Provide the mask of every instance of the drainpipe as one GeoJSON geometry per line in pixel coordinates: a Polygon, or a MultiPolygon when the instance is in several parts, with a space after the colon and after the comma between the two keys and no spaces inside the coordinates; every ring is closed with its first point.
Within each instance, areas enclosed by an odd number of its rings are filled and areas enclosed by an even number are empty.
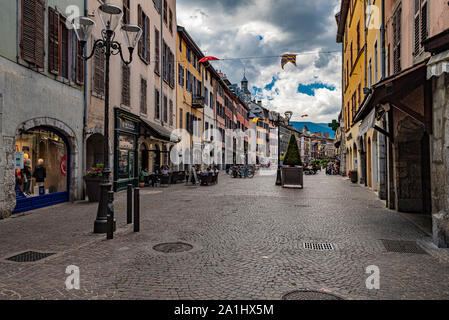
{"type": "MultiPolygon", "coordinates": [[[[86,169],[87,163],[86,159],[87,153],[86,139],[87,137],[88,115],[88,88],[89,84],[88,77],[88,63],[89,62],[85,61],[84,66],[84,77],[83,100],[84,113],[83,118],[83,125],[82,158],[82,173],[86,172],[87,168],[86,169]]],[[[88,0],[84,0],[84,16],[88,17],[88,0]]],[[[88,44],[84,48],[84,56],[88,56],[88,44]]],[[[85,199],[85,188],[83,183],[82,192],[82,199],[85,199]]]]}
{"type": "Polygon", "coordinates": [[[163,88],[163,76],[164,78],[163,71],[163,55],[164,51],[163,44],[164,43],[163,38],[163,25],[164,15],[163,0],[160,0],[161,23],[160,26],[161,31],[160,46],[161,53],[159,61],[161,70],[160,73],[161,77],[160,86],[160,97],[161,101],[160,105],[162,106],[161,111],[161,125],[164,126],[164,109],[167,107],[164,105],[163,88]]]}
{"type": "Polygon", "coordinates": [[[382,0],[381,4],[382,8],[381,7],[382,12],[381,19],[381,27],[380,31],[382,51],[382,78],[383,80],[386,76],[386,48],[385,44],[386,40],[385,31],[385,0],[382,0]]]}

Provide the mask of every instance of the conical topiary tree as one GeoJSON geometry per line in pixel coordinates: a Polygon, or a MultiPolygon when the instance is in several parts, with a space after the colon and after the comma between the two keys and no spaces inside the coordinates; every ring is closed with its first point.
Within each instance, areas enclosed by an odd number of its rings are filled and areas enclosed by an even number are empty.
{"type": "Polygon", "coordinates": [[[296,138],[294,134],[291,134],[288,146],[285,155],[283,163],[285,165],[293,165],[302,166],[302,163],[299,149],[296,138]]]}

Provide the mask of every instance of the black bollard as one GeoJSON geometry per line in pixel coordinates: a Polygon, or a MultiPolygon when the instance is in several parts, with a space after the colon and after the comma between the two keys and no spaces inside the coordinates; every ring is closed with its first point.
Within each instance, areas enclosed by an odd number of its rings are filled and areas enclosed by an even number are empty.
{"type": "Polygon", "coordinates": [[[140,232],[140,197],[139,193],[140,189],[139,188],[135,188],[134,191],[134,232],[140,232]]]}
{"type": "Polygon", "coordinates": [[[107,239],[113,239],[114,227],[114,203],[113,205],[114,199],[114,192],[109,190],[108,194],[107,209],[108,214],[107,215],[107,239]]]}
{"type": "Polygon", "coordinates": [[[131,224],[132,222],[132,203],[133,199],[132,196],[133,190],[133,186],[132,184],[128,184],[127,189],[127,224],[131,224]]]}

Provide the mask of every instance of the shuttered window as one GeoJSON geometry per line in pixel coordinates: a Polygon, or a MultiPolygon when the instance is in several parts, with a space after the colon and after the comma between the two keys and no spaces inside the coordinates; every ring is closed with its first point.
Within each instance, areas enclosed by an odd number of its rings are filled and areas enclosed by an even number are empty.
{"type": "Polygon", "coordinates": [[[155,64],[154,71],[158,74],[160,74],[160,37],[159,30],[155,29],[155,64]]]}
{"type": "Polygon", "coordinates": [[[146,115],[147,113],[147,83],[146,79],[141,78],[141,90],[140,109],[140,113],[146,115]]]}
{"type": "Polygon", "coordinates": [[[159,119],[160,117],[160,97],[159,90],[157,89],[155,89],[155,105],[154,103],[155,109],[155,119],[159,119]]]}
{"type": "Polygon", "coordinates": [[[397,73],[401,71],[401,21],[402,9],[400,5],[395,12],[393,16],[393,73],[397,73]]]}
{"type": "Polygon", "coordinates": [[[127,64],[122,64],[122,86],[121,103],[126,106],[130,107],[130,68],[127,64]]]}
{"type": "Polygon", "coordinates": [[[174,115],[173,110],[173,102],[171,99],[169,102],[169,126],[173,127],[173,119],[174,115]]]}
{"type": "Polygon", "coordinates": [[[45,49],[44,48],[45,44],[44,40],[45,20],[45,5],[44,0],[22,0],[22,8],[21,41],[20,45],[21,49],[21,55],[22,59],[39,67],[44,68],[45,49]]]}
{"type": "Polygon", "coordinates": [[[173,33],[173,13],[171,9],[169,11],[169,29],[170,33],[173,33]]]}
{"type": "Polygon", "coordinates": [[[424,50],[422,42],[427,39],[428,35],[428,0],[415,0],[414,29],[414,54],[419,55],[424,50]]]}
{"type": "Polygon", "coordinates": [[[164,21],[167,26],[167,7],[168,9],[167,5],[167,1],[165,0],[163,0],[163,8],[164,12],[163,10],[164,21]]]}
{"type": "Polygon", "coordinates": [[[130,24],[130,0],[123,0],[123,23],[126,24],[130,24]]]}
{"type": "Polygon", "coordinates": [[[163,120],[166,124],[168,121],[168,108],[167,97],[168,96],[164,95],[163,102],[163,107],[162,105],[163,111],[163,120]]]}
{"type": "Polygon", "coordinates": [[[59,13],[54,9],[49,6],[48,11],[49,22],[48,33],[49,33],[48,40],[48,70],[50,73],[59,74],[59,13]]]}
{"type": "Polygon", "coordinates": [[[138,7],[138,25],[142,30],[142,35],[139,41],[138,46],[138,53],[141,58],[145,63],[149,64],[150,62],[150,34],[151,30],[150,21],[148,17],[143,11],[140,5],[138,7]]]}
{"type": "Polygon", "coordinates": [[[80,42],[76,39],[76,45],[77,49],[76,56],[76,82],[79,84],[84,84],[84,62],[83,51],[83,47],[80,42]]]}
{"type": "Polygon", "coordinates": [[[96,48],[94,55],[94,61],[93,65],[94,69],[94,92],[100,95],[104,96],[105,92],[105,59],[104,55],[101,50],[97,49],[96,48]]]}
{"type": "Polygon", "coordinates": [[[179,71],[178,70],[179,77],[178,82],[181,87],[184,87],[184,69],[181,65],[181,64],[178,65],[179,71]]]}

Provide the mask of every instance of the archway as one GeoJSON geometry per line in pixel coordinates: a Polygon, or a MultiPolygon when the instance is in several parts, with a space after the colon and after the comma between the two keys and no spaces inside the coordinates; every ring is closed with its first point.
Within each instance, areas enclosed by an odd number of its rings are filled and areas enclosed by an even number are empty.
{"type": "Polygon", "coordinates": [[[103,164],[104,160],[104,139],[103,135],[99,133],[95,133],[89,137],[86,141],[86,168],[88,169],[98,164],[103,164]]]}
{"type": "MultiPolygon", "coordinates": [[[[16,206],[13,213],[18,213],[53,205],[69,201],[73,192],[71,185],[71,178],[74,174],[71,169],[74,164],[72,159],[74,156],[70,141],[65,133],[50,126],[41,125],[29,128],[23,125],[17,135],[15,142],[15,150],[20,160],[20,169],[15,170],[16,186],[15,184],[16,206]]],[[[72,136],[72,145],[75,140],[72,136]]]]}

